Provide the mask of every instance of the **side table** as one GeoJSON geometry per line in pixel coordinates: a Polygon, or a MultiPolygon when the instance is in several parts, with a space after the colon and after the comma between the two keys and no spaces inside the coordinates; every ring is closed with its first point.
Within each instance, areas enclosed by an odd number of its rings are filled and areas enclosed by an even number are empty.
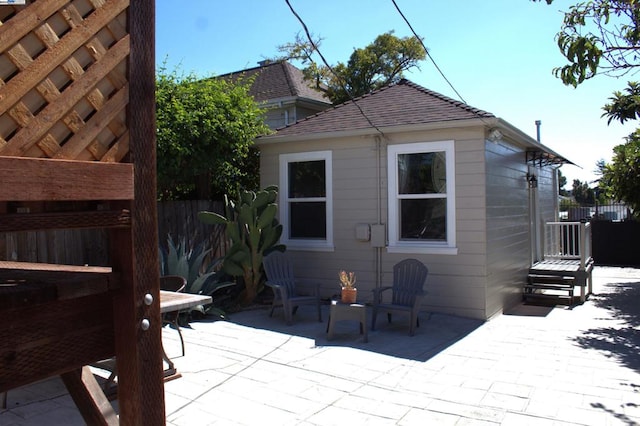
{"type": "Polygon", "coordinates": [[[327,328],[327,339],[330,340],[333,338],[335,325],[338,321],[351,320],[359,321],[360,330],[360,334],[363,334],[364,342],[368,342],[368,335],[366,315],[366,305],[357,303],[347,304],[334,300],[331,303],[327,328]]]}

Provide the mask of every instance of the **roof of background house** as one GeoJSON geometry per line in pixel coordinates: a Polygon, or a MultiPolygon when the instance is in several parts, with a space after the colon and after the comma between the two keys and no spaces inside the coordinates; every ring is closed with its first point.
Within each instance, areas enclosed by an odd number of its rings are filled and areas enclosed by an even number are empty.
{"type": "Polygon", "coordinates": [[[278,99],[296,97],[308,100],[324,103],[330,105],[331,103],[322,93],[310,87],[308,82],[304,80],[303,72],[294,66],[285,61],[280,61],[276,62],[263,62],[260,66],[218,76],[222,78],[232,78],[241,76],[249,78],[255,76],[255,80],[249,92],[257,102],[263,102],[278,99]]]}
{"type": "Polygon", "coordinates": [[[438,122],[484,118],[496,118],[493,114],[486,112],[422,87],[403,78],[396,84],[385,87],[371,93],[333,107],[303,119],[294,124],[278,129],[276,136],[308,135],[318,133],[365,129],[372,127],[372,123],[378,128],[425,124],[438,122]],[[358,105],[364,114],[359,110],[358,105]]]}

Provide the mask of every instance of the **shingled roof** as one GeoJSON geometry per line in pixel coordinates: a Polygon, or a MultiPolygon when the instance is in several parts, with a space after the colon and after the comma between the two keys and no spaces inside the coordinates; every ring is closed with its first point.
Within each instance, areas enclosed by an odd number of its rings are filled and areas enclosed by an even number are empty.
{"type": "Polygon", "coordinates": [[[493,114],[486,112],[427,89],[408,80],[404,79],[395,84],[385,87],[366,95],[338,105],[301,120],[294,124],[278,129],[274,137],[354,130],[372,128],[371,122],[378,128],[426,124],[430,123],[483,118],[496,118],[493,114]],[[356,107],[355,103],[361,108],[365,115],[356,107]]]}
{"type": "Polygon", "coordinates": [[[304,80],[302,71],[285,61],[274,62],[261,64],[260,66],[240,71],[218,76],[221,78],[234,78],[242,76],[248,78],[255,76],[255,80],[249,92],[257,102],[262,102],[295,97],[302,99],[324,103],[330,105],[331,102],[320,92],[310,87],[308,82],[304,80]]]}

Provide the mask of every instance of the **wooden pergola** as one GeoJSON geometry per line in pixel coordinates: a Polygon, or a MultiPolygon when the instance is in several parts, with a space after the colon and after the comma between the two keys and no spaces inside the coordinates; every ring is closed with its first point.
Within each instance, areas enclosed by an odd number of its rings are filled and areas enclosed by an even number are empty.
{"type": "Polygon", "coordinates": [[[156,214],[154,0],[27,0],[25,5],[0,5],[0,232],[9,232],[102,227],[107,230],[110,249],[106,265],[69,265],[25,263],[17,259],[0,259],[0,393],[59,374],[88,424],[165,424],[159,283],[157,221],[156,214]],[[92,363],[115,356],[117,361],[119,420],[87,366],[92,363]]]}

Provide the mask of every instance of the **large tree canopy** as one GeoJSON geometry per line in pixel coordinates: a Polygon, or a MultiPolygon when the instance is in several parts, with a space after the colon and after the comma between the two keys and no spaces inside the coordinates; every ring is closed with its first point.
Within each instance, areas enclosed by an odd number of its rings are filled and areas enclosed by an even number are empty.
{"type": "MultiPolygon", "coordinates": [[[[640,57],[638,53],[640,49],[640,0],[593,0],[578,3],[570,8],[565,14],[561,29],[557,36],[557,42],[560,50],[570,63],[554,70],[555,74],[566,84],[575,86],[599,73],[619,77],[637,70],[640,65],[640,57]]],[[[548,5],[554,0],[545,0],[548,5]]]]}
{"type": "Polygon", "coordinates": [[[361,96],[379,88],[398,81],[402,78],[405,71],[418,66],[418,62],[425,59],[426,53],[420,41],[415,37],[398,38],[391,31],[380,35],[372,43],[365,47],[355,49],[346,63],[339,62],[329,67],[324,64],[318,64],[314,59],[320,40],[312,42],[303,40],[298,34],[295,42],[279,46],[279,50],[285,55],[276,59],[299,60],[305,65],[303,71],[306,78],[314,82],[316,88],[325,92],[333,103],[341,103],[353,97],[361,96]]]}
{"type": "Polygon", "coordinates": [[[599,187],[604,190],[606,195],[611,198],[624,201],[633,210],[633,214],[636,219],[640,219],[640,128],[626,138],[627,142],[614,147],[612,162],[600,165],[601,178],[599,187]]]}
{"type": "MultiPolygon", "coordinates": [[[[592,0],[578,3],[570,8],[565,14],[562,27],[557,36],[558,47],[569,63],[553,70],[555,74],[566,84],[576,87],[588,79],[600,74],[616,77],[634,74],[640,69],[640,0],[592,0]]],[[[634,214],[640,218],[640,128],[626,138],[626,143],[616,146],[613,151],[612,162],[598,164],[601,174],[600,185],[607,195],[627,203],[634,209],[634,214]]],[[[614,120],[623,122],[640,119],[640,86],[637,82],[629,81],[625,90],[615,92],[603,109],[609,123],[614,120]]],[[[550,5],[554,0],[545,0],[550,5]]]]}
{"type": "Polygon", "coordinates": [[[158,198],[163,199],[221,199],[224,194],[233,193],[240,187],[247,189],[257,189],[259,183],[257,150],[253,146],[254,138],[269,131],[263,120],[263,113],[248,93],[248,82],[233,83],[214,78],[200,79],[192,74],[179,78],[176,72],[168,73],[165,68],[161,68],[156,78],[157,151],[158,179],[158,198]]]}

